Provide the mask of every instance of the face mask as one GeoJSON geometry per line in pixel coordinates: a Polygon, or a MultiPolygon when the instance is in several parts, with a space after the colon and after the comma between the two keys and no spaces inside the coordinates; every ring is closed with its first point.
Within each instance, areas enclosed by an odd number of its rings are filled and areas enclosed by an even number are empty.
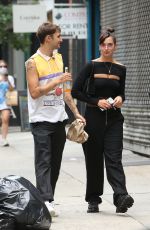
{"type": "Polygon", "coordinates": [[[5,75],[9,74],[8,73],[8,69],[5,67],[1,67],[0,70],[0,74],[5,75]]]}

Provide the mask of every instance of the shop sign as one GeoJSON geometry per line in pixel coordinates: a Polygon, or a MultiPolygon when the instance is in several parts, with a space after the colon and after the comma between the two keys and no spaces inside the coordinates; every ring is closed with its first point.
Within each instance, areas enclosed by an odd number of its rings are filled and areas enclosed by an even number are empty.
{"type": "Polygon", "coordinates": [[[13,5],[13,32],[16,33],[29,33],[36,32],[40,24],[41,24],[46,21],[47,21],[47,16],[46,7],[47,6],[38,4],[36,5],[13,5]]]}
{"type": "Polygon", "coordinates": [[[54,8],[53,13],[53,23],[54,23],[60,26],[61,30],[62,37],[65,38],[71,38],[86,39],[87,37],[87,12],[86,7],[78,8],[54,8]]]}

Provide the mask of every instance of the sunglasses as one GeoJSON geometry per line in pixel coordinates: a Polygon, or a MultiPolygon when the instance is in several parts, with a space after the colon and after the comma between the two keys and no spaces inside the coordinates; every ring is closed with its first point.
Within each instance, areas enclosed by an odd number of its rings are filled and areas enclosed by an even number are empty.
{"type": "Polygon", "coordinates": [[[7,68],[7,65],[0,65],[0,68],[7,68]]]}

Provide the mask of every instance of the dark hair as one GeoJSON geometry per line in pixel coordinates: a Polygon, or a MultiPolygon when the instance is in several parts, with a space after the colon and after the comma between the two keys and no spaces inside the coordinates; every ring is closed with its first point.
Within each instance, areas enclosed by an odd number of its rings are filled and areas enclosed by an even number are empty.
{"type": "Polygon", "coordinates": [[[37,31],[36,35],[39,40],[40,43],[44,43],[44,40],[47,35],[51,35],[52,36],[55,32],[59,31],[57,32],[61,32],[61,31],[60,27],[56,25],[49,22],[46,22],[41,25],[39,27],[37,31]]]}
{"type": "Polygon", "coordinates": [[[112,37],[112,38],[114,42],[115,45],[116,43],[116,38],[114,34],[115,30],[114,29],[109,27],[110,28],[107,28],[103,31],[102,32],[99,38],[99,44],[102,44],[105,40],[106,38],[111,37],[112,37]]]}
{"type": "Polygon", "coordinates": [[[4,59],[0,59],[0,64],[2,62],[7,65],[7,63],[4,59]]]}

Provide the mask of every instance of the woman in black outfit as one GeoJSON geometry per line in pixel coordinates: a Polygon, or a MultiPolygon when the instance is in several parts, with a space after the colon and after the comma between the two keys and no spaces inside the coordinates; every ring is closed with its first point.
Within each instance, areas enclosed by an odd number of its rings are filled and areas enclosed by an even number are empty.
{"type": "Polygon", "coordinates": [[[113,54],[116,48],[116,40],[113,29],[108,29],[102,33],[99,40],[101,55],[100,57],[86,64],[80,72],[78,77],[74,83],[72,90],[72,96],[78,100],[86,102],[86,108],[85,112],[86,124],[85,130],[89,135],[88,141],[83,144],[83,148],[85,157],[87,176],[87,180],[86,195],[85,199],[88,203],[88,208],[87,212],[99,212],[99,205],[102,201],[100,196],[103,194],[104,172],[104,158],[105,162],[108,181],[114,191],[113,200],[114,204],[116,207],[116,212],[123,213],[127,211],[132,206],[134,202],[133,198],[127,193],[125,176],[122,164],[123,136],[123,126],[124,118],[120,109],[125,99],[125,87],[126,67],[115,60],[114,61],[113,54]],[[87,78],[90,78],[88,92],[84,90],[87,78]]]}

